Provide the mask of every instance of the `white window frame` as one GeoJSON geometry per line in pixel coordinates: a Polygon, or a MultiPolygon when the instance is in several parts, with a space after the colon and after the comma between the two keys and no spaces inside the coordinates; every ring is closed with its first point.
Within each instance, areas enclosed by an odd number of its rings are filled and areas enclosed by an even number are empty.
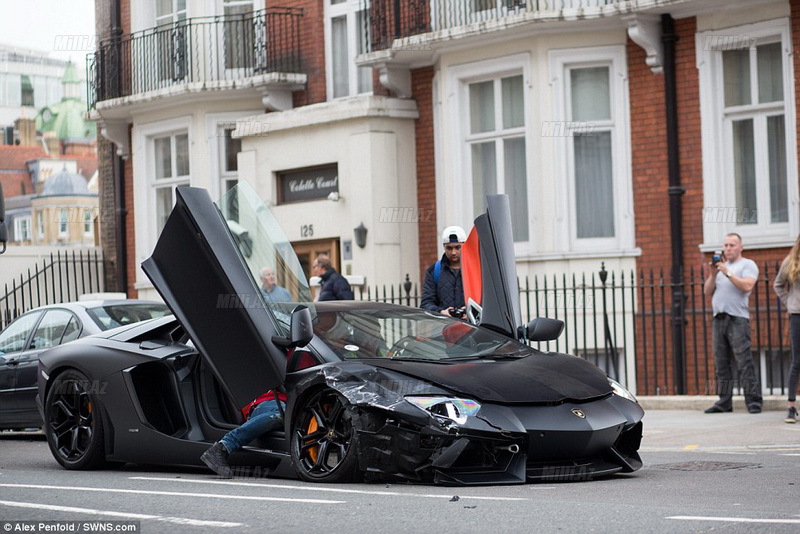
{"type": "MultiPolygon", "coordinates": [[[[727,233],[738,232],[748,248],[761,248],[791,246],[800,228],[798,183],[795,96],[792,51],[791,24],[786,18],[770,21],[698,33],[696,37],[697,67],[699,71],[700,92],[704,206],[703,219],[703,241],[700,250],[708,251],[718,248],[727,233]],[[725,113],[722,62],[722,50],[731,49],[720,45],[714,50],[714,44],[724,45],[731,42],[731,36],[743,37],[740,42],[757,44],[767,42],[772,38],[779,38],[783,48],[784,116],[786,155],[788,221],[783,223],[766,222],[767,214],[759,214],[758,224],[738,224],[736,213],[736,199],[733,185],[732,136],[725,113]]],[[[766,155],[756,145],[756,169],[766,155]]],[[[758,195],[764,197],[763,188],[757,187],[758,195]]],[[[775,106],[760,104],[771,109],[775,106]]],[[[760,179],[758,185],[764,185],[760,179]]]]}
{"type": "MultiPolygon", "coordinates": [[[[452,187],[437,183],[437,190],[447,190],[446,200],[448,205],[444,207],[442,198],[437,198],[437,212],[447,216],[439,221],[440,225],[460,224],[466,228],[471,228],[474,203],[472,181],[471,145],[467,143],[470,126],[470,113],[469,84],[503,78],[522,74],[523,80],[523,101],[525,117],[525,125],[519,128],[524,132],[526,159],[525,165],[527,182],[528,228],[529,241],[514,243],[516,256],[530,255],[534,247],[535,237],[535,228],[533,223],[534,207],[532,200],[534,177],[531,135],[532,113],[530,95],[530,56],[526,53],[456,66],[450,69],[447,94],[458,95],[450,100],[449,113],[458,134],[454,162],[452,187]],[[460,214],[457,219],[452,219],[450,214],[460,214]]],[[[498,185],[502,187],[502,177],[498,175],[498,185]]]]}
{"type": "MultiPolygon", "coordinates": [[[[216,0],[216,4],[215,13],[219,16],[225,16],[225,7],[242,6],[250,6],[252,12],[256,12],[265,8],[265,0],[216,0]]],[[[246,73],[246,69],[242,67],[227,67],[225,63],[224,44],[224,31],[220,31],[216,44],[217,48],[216,53],[220,70],[226,72],[228,76],[242,76],[246,73]]],[[[254,30],[256,39],[261,39],[266,42],[266,28],[258,24],[254,18],[254,30]]]]}
{"type": "MultiPolygon", "coordinates": [[[[237,126],[237,121],[244,118],[251,117],[255,120],[263,114],[263,110],[252,110],[248,111],[221,113],[214,113],[206,115],[206,129],[209,141],[208,146],[210,169],[209,178],[210,184],[209,191],[212,198],[217,199],[221,197],[224,191],[224,181],[231,179],[238,179],[238,172],[227,172],[223,170],[225,143],[222,133],[224,129],[237,126]]],[[[245,123],[244,131],[255,131],[255,126],[250,127],[245,123]]]]}
{"type": "MultiPolygon", "coordinates": [[[[157,194],[158,190],[170,188],[173,192],[173,197],[175,189],[179,186],[190,185],[191,181],[191,144],[189,140],[189,131],[181,129],[176,131],[168,132],[149,138],[147,146],[153,150],[153,171],[149,178],[150,194],[153,209],[150,213],[156,215],[158,209],[157,194]],[[158,178],[156,174],[155,155],[155,142],[164,139],[168,139],[170,143],[170,177],[158,178]],[[187,157],[189,160],[189,174],[178,174],[177,163],[177,138],[185,135],[187,138],[187,157]]],[[[161,230],[156,222],[155,228],[157,233],[161,230]]]]}
{"type": "Polygon", "coordinates": [[[37,236],[41,241],[45,236],[44,212],[41,210],[36,211],[37,227],[37,236]]]}
{"type": "Polygon", "coordinates": [[[359,92],[358,88],[360,67],[355,64],[355,59],[358,55],[358,36],[361,28],[358,22],[358,13],[364,9],[368,17],[369,5],[365,7],[362,0],[346,0],[340,4],[331,4],[331,0],[324,0],[325,33],[325,47],[326,81],[328,100],[358,95],[367,95],[372,94],[372,86],[370,82],[366,91],[359,92]],[[333,46],[332,39],[333,33],[332,20],[342,16],[346,16],[348,31],[348,90],[346,95],[334,96],[333,55],[333,46]]]}
{"type": "MultiPolygon", "coordinates": [[[[182,133],[188,133],[190,175],[188,177],[172,178],[174,185],[193,185],[192,171],[197,164],[197,159],[194,155],[194,140],[191,115],[164,121],[142,125],[135,125],[132,135],[132,144],[133,166],[136,176],[142,179],[134,179],[134,204],[137,208],[137,214],[142,207],[142,212],[150,216],[136,218],[136,259],[138,263],[143,262],[153,250],[158,237],[156,214],[155,176],[156,176],[154,139],[182,133]]],[[[141,270],[137,270],[137,287],[150,287],[150,284],[141,270]]],[[[164,180],[159,184],[167,184],[164,180]]]]}
{"type": "Polygon", "coordinates": [[[616,255],[635,248],[635,224],[633,206],[628,91],[626,53],[624,46],[597,47],[553,50],[549,52],[550,77],[553,90],[554,111],[553,120],[555,124],[564,124],[564,134],[553,138],[556,176],[563,176],[564,180],[557,180],[558,194],[557,204],[560,212],[569,214],[569,224],[556,225],[556,246],[561,248],[557,251],[566,253],[616,255]],[[595,238],[577,238],[577,224],[573,134],[575,130],[592,128],[611,132],[612,148],[612,168],[615,236],[611,237],[595,238]],[[599,67],[609,67],[609,91],[611,119],[595,123],[573,124],[571,117],[571,99],[569,70],[573,69],[599,67]]]}
{"type": "Polygon", "coordinates": [[[84,236],[89,237],[94,234],[93,227],[94,218],[93,215],[93,210],[90,208],[83,208],[83,218],[82,222],[83,226],[83,232],[84,236]]]}
{"type": "Polygon", "coordinates": [[[65,208],[60,208],[57,213],[57,219],[58,237],[61,239],[65,239],[69,237],[69,216],[70,210],[65,208]]]}
{"type": "Polygon", "coordinates": [[[16,242],[23,242],[32,240],[31,216],[14,217],[14,237],[16,242]]]}

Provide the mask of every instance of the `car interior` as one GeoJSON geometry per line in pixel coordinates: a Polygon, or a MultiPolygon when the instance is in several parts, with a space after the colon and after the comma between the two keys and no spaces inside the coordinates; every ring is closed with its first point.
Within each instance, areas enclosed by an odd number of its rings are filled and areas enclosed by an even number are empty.
{"type": "MultiPolygon", "coordinates": [[[[204,359],[200,357],[182,327],[170,323],[163,329],[152,332],[148,339],[137,339],[133,340],[151,347],[179,344],[186,345],[186,351],[170,359],[151,362],[134,367],[128,375],[137,400],[142,418],[160,432],[173,437],[214,441],[220,438],[228,431],[242,424],[245,420],[241,407],[236,406],[204,359]]],[[[319,364],[318,358],[308,349],[297,349],[297,354],[289,360],[289,373],[319,364]]],[[[277,430],[249,444],[252,448],[283,449],[285,444],[285,432],[277,430]]]]}

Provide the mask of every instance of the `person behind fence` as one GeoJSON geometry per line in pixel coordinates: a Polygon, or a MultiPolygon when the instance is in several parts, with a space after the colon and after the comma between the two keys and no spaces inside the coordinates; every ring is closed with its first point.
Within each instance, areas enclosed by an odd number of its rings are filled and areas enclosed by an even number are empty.
{"type": "Polygon", "coordinates": [[[321,286],[319,296],[317,300],[321,301],[340,300],[354,300],[354,294],[348,281],[332,267],[331,261],[329,256],[325,254],[319,254],[312,266],[312,274],[321,278],[321,286]]]}
{"type": "Polygon", "coordinates": [[[462,246],[466,239],[466,232],[460,226],[450,226],[443,231],[442,238],[444,252],[440,260],[433,264],[426,270],[421,303],[421,308],[446,315],[463,316],[463,310],[465,305],[463,285],[461,273],[461,262],[462,246]]]}
{"type": "MultiPolygon", "coordinates": [[[[230,479],[233,475],[229,462],[229,455],[240,449],[248,443],[262,435],[282,427],[283,423],[283,410],[279,408],[274,394],[270,391],[259,396],[242,410],[246,419],[243,424],[227,433],[202,454],[200,460],[221,477],[230,479]]],[[[285,407],[286,395],[279,393],[278,398],[284,408],[285,407]]]]}
{"type": "Polygon", "coordinates": [[[709,264],[710,272],[704,283],[704,295],[712,297],[713,326],[712,326],[716,387],[719,398],[713,406],[705,410],[705,413],[721,413],[733,411],[732,396],[734,376],[733,369],[738,369],[740,384],[743,390],[748,411],[752,414],[761,413],[763,400],[751,353],[749,314],[749,296],[757,281],[759,272],[755,262],[742,256],[743,246],[741,236],[735,233],[730,233],[725,236],[723,244],[724,252],[720,259],[715,256],[709,264]]]}
{"type": "Polygon", "coordinates": [[[798,412],[796,408],[796,396],[800,371],[800,237],[798,237],[789,254],[783,261],[773,285],[774,290],[790,315],[789,322],[792,360],[788,380],[787,406],[788,412],[784,422],[788,423],[796,423],[798,416],[798,412]]]}
{"type": "Polygon", "coordinates": [[[289,292],[283,287],[277,284],[275,274],[271,267],[265,267],[260,271],[260,276],[262,284],[261,291],[263,295],[268,302],[291,302],[292,298],[289,292]]]}

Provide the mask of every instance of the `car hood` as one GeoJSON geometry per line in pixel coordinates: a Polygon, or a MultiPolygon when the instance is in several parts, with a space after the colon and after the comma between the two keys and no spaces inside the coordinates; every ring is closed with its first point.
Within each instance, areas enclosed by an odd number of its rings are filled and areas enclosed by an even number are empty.
{"type": "Polygon", "coordinates": [[[605,374],[595,366],[578,357],[557,353],[542,353],[534,350],[530,356],[516,359],[484,359],[453,363],[434,363],[398,360],[370,360],[371,365],[401,373],[434,383],[439,386],[480,401],[504,403],[543,404],[557,404],[569,401],[581,402],[605,396],[611,393],[612,389],[605,374]]]}

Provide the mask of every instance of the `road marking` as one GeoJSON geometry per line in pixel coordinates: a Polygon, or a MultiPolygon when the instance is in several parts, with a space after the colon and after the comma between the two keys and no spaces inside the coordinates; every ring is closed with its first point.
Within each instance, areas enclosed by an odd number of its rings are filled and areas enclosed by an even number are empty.
{"type": "Polygon", "coordinates": [[[734,522],[743,523],[759,523],[782,524],[800,524],[800,519],[768,519],[748,518],[726,517],[689,516],[672,516],[665,519],[700,521],[734,522]]]}
{"type": "Polygon", "coordinates": [[[693,450],[698,448],[700,446],[696,444],[690,444],[692,445],[687,445],[682,449],[686,450],[693,450]]]}
{"type": "Polygon", "coordinates": [[[141,520],[153,520],[184,525],[206,527],[240,527],[245,525],[241,523],[201,520],[185,518],[164,516],[93,509],[41,504],[38,503],[7,501],[0,500],[0,505],[22,508],[33,508],[43,510],[66,512],[85,513],[94,516],[107,516],[141,520]]]}
{"type": "Polygon", "coordinates": [[[113,488],[94,488],[67,486],[59,486],[28,484],[0,484],[0,487],[36,489],[50,489],[95,492],[107,492],[129,494],[158,495],[167,496],[196,497],[225,499],[290,502],[320,504],[341,504],[346,501],[340,501],[313,499],[295,498],[286,498],[223,494],[201,493],[172,492],[113,488]]]}
{"type": "MultiPolygon", "coordinates": [[[[449,493],[445,495],[439,494],[425,494],[384,491],[373,491],[335,488],[311,487],[274,484],[267,484],[244,482],[218,480],[158,477],[149,477],[138,476],[129,478],[133,480],[168,481],[191,483],[199,483],[263,488],[285,489],[339,493],[360,494],[390,496],[405,496],[412,497],[433,498],[452,499],[454,493],[449,493]]],[[[502,501],[530,501],[533,499],[527,498],[501,497],[475,496],[460,494],[460,499],[468,499],[502,501]]],[[[554,487],[537,487],[537,489],[554,489],[554,487]]]]}

